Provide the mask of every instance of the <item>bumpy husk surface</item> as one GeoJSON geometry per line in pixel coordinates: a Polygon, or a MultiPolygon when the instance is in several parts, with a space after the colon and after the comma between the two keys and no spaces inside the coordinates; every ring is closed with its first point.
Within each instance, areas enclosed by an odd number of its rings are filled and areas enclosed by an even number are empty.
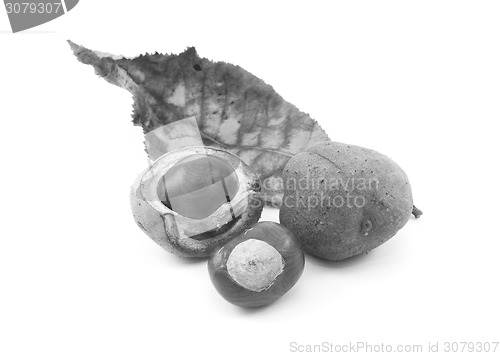
{"type": "Polygon", "coordinates": [[[285,186],[284,199],[280,211],[280,222],[291,230],[300,240],[305,252],[329,260],[342,260],[371,250],[389,240],[405,225],[412,213],[412,196],[410,184],[404,171],[391,159],[373,150],[340,143],[329,142],[315,145],[290,159],[283,171],[285,186]],[[306,185],[305,181],[310,182],[306,189],[300,189],[306,185]]]}

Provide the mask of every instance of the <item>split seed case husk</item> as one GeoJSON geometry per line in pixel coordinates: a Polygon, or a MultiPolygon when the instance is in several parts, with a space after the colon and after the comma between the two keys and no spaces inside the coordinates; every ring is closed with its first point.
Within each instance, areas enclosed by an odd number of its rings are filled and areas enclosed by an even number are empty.
{"type": "Polygon", "coordinates": [[[134,218],[139,227],[154,241],[163,248],[181,257],[194,257],[201,258],[208,257],[213,250],[255,223],[259,220],[263,206],[260,190],[260,180],[257,174],[236,156],[222,149],[203,146],[193,146],[169,152],[159,158],[137,178],[131,189],[130,200],[134,218]],[[199,167],[193,171],[193,159],[199,159],[202,165],[208,163],[207,170],[199,167]],[[171,169],[177,170],[177,175],[182,174],[187,175],[175,178],[167,176],[171,169]],[[165,197],[160,195],[162,183],[167,185],[169,190],[165,197]],[[228,166],[232,170],[231,177],[220,177],[221,172],[226,172],[228,166]],[[193,204],[193,214],[185,214],[189,209],[185,204],[193,204]],[[205,180],[209,181],[208,186],[201,189],[199,183],[205,180]],[[183,186],[172,188],[172,181],[176,181],[183,186]],[[190,162],[187,170],[179,167],[187,162],[190,162]],[[222,204],[210,210],[215,201],[222,204]],[[175,202],[181,208],[176,209],[175,202]],[[209,207],[200,207],[200,203],[209,207]],[[220,169],[214,165],[222,165],[220,169]],[[169,177],[166,183],[164,177],[169,177]],[[171,193],[174,189],[178,193],[171,193]],[[212,170],[218,172],[211,174],[212,170]]]}

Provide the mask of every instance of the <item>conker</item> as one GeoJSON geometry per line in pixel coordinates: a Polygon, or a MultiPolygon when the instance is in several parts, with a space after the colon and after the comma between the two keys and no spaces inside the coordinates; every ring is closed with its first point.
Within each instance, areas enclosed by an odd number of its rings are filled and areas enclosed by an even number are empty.
{"type": "Polygon", "coordinates": [[[211,280],[219,294],[232,304],[244,307],[257,307],[267,305],[277,300],[295,285],[303,272],[305,260],[304,255],[298,240],[289,229],[277,223],[265,221],[256,224],[228,242],[223,246],[212,253],[208,262],[208,269],[211,280]]]}
{"type": "Polygon", "coordinates": [[[194,219],[201,219],[209,217],[212,214],[223,204],[232,200],[238,191],[239,187],[238,177],[233,167],[225,160],[214,155],[198,154],[194,154],[180,160],[167,171],[160,181],[157,187],[157,192],[164,205],[184,216],[194,219]]]}
{"type": "Polygon", "coordinates": [[[192,146],[169,152],[159,158],[144,172],[138,177],[131,190],[131,205],[135,221],[142,230],[157,243],[167,250],[183,257],[208,257],[215,248],[257,222],[263,207],[260,191],[260,180],[257,174],[236,156],[222,149],[203,146],[192,146]]]}

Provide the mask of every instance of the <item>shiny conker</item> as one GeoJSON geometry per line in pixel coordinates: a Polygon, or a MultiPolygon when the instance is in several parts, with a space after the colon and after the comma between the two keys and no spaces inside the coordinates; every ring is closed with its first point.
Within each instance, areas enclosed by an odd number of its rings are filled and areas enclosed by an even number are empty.
{"type": "Polygon", "coordinates": [[[298,240],[289,229],[277,223],[267,221],[256,224],[228,242],[223,246],[213,252],[208,261],[208,269],[211,280],[219,294],[229,302],[238,306],[247,307],[258,307],[267,305],[272,303],[289,291],[296,283],[303,272],[305,260],[304,255],[298,240]]]}

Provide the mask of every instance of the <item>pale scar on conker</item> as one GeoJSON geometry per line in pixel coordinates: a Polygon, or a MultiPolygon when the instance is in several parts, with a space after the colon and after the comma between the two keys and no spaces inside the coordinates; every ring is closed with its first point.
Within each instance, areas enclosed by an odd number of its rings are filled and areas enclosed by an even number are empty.
{"type": "Polygon", "coordinates": [[[412,213],[417,217],[422,213],[413,206],[411,187],[407,176],[403,170],[391,159],[375,151],[357,146],[331,142],[319,143],[296,155],[289,160],[283,171],[284,192],[283,203],[280,209],[280,222],[291,230],[299,239],[305,252],[318,257],[330,260],[340,260],[372,250],[390,239],[405,225],[412,213]]]}
{"type": "Polygon", "coordinates": [[[131,205],[135,221],[144,232],[163,248],[181,257],[208,257],[215,248],[258,221],[263,207],[260,190],[260,180],[256,173],[236,156],[222,149],[202,146],[193,146],[170,152],[160,157],[146,171],[139,175],[131,190],[131,205]]]}
{"type": "Polygon", "coordinates": [[[298,240],[288,228],[276,222],[259,222],[251,228],[246,230],[212,253],[208,262],[208,269],[211,280],[219,294],[229,302],[238,306],[249,307],[257,307],[270,304],[278,299],[294,286],[302,274],[304,267],[304,255],[298,240]]]}

